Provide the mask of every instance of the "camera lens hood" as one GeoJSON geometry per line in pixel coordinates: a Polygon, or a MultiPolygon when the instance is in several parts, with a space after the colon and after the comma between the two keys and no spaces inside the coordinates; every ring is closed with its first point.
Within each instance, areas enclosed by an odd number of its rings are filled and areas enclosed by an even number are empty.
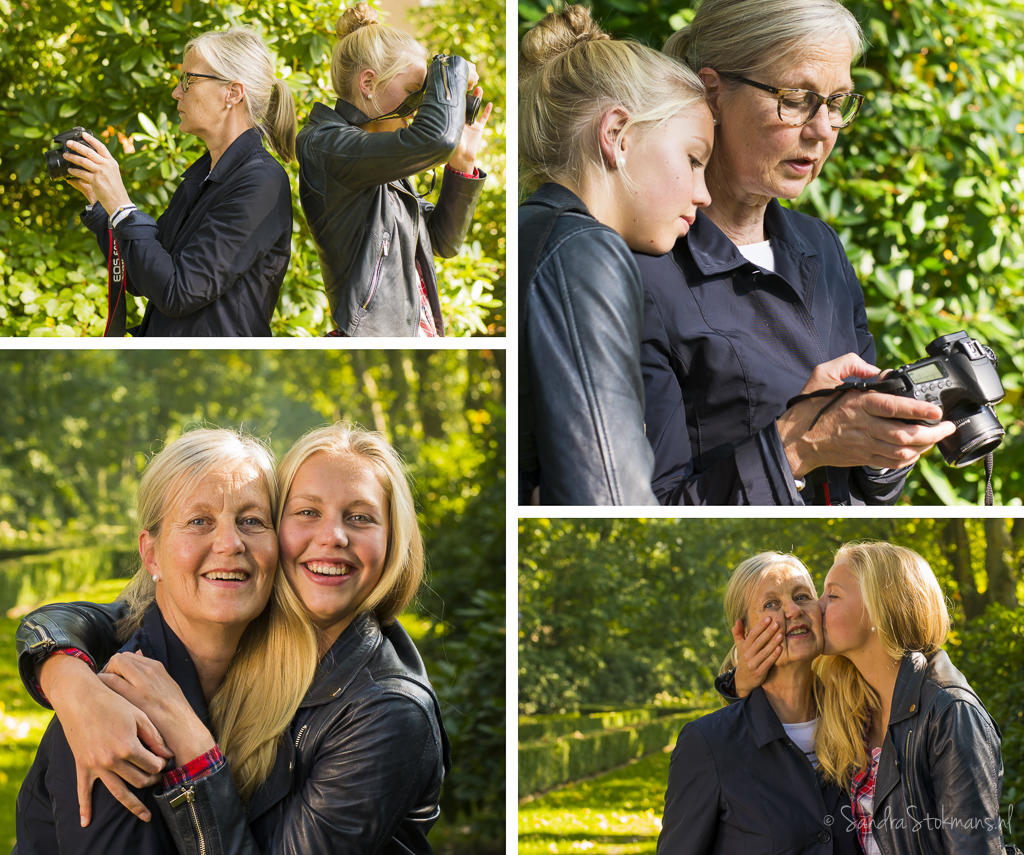
{"type": "Polygon", "coordinates": [[[947,413],[946,418],[956,425],[954,433],[940,441],[937,445],[946,463],[952,467],[961,468],[969,465],[981,459],[1000,445],[1005,432],[992,407],[975,405],[969,408],[956,408],[952,413],[947,413]]]}

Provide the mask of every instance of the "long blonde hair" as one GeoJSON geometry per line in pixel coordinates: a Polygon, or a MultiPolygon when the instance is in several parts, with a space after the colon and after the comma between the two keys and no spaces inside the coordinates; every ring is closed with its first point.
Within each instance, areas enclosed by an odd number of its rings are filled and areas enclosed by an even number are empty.
{"type": "MultiPolygon", "coordinates": [[[[738,620],[743,620],[745,626],[751,592],[754,586],[768,570],[780,566],[788,567],[810,576],[806,566],[794,555],[769,551],[752,556],[740,563],[733,572],[728,582],[724,597],[724,607],[727,623],[730,630],[738,620]]],[[[734,644],[720,667],[720,675],[736,667],[737,663],[737,651],[734,644]]]]}
{"type": "MultiPolygon", "coordinates": [[[[885,653],[898,663],[906,652],[915,651],[928,655],[938,650],[948,635],[950,622],[945,600],[935,575],[926,561],[911,549],[881,542],[862,542],[843,545],[836,554],[834,563],[845,563],[859,582],[867,617],[877,633],[885,653]]],[[[815,667],[823,685],[819,708],[816,748],[820,769],[826,778],[848,789],[853,774],[867,767],[868,759],[864,739],[870,718],[881,708],[880,698],[850,661],[842,655],[821,656],[815,667]]]]}
{"type": "Polygon", "coordinates": [[[313,455],[320,453],[332,456],[354,456],[368,463],[382,488],[387,501],[389,526],[386,559],[381,577],[374,589],[358,608],[358,614],[372,609],[382,625],[392,622],[410,602],[421,584],[424,567],[424,550],[407,473],[396,450],[382,434],[362,429],[349,423],[338,423],[310,431],[296,442],[280,461],[277,472],[278,483],[284,500],[278,510],[277,521],[278,529],[292,483],[301,465],[313,455]]]}
{"type": "Polygon", "coordinates": [[[560,12],[547,15],[522,38],[519,66],[519,155],[520,183],[527,194],[546,180],[581,187],[587,174],[605,174],[598,133],[603,114],[618,105],[629,114],[621,133],[636,125],[648,133],[695,104],[706,102],[705,87],[693,72],[649,47],[630,41],[612,40],[591,18],[589,9],[580,5],[569,5],[560,12]]]}
{"type": "MultiPolygon", "coordinates": [[[[317,663],[317,640],[303,607],[278,566],[268,607],[247,626],[221,686],[211,700],[209,709],[217,741],[227,759],[238,791],[245,802],[272,771],[279,739],[288,727],[313,678],[317,663]]],[[[253,467],[267,492],[274,515],[278,509],[278,492],[270,452],[257,439],[224,429],[196,429],[181,436],[153,457],[139,481],[137,504],[139,526],[158,539],[166,512],[216,467],[241,461],[253,467]]],[[[156,583],[142,566],[118,598],[127,602],[128,612],[118,625],[119,637],[126,641],[141,625],[145,611],[155,600],[156,583]]]]}

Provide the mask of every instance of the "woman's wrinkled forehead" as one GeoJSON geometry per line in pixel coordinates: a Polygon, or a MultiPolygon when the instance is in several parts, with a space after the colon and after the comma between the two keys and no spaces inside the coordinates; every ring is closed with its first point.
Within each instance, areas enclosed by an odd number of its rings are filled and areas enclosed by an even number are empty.
{"type": "Polygon", "coordinates": [[[782,564],[777,564],[766,568],[752,584],[748,598],[748,610],[761,608],[759,600],[769,594],[794,594],[804,590],[817,600],[817,595],[814,583],[807,571],[802,569],[782,564]]]}

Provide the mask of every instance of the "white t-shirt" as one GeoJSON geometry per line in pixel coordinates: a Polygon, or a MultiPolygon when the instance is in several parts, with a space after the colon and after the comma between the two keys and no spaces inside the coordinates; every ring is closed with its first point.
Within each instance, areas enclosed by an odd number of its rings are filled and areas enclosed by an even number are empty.
{"type": "Polygon", "coordinates": [[[737,248],[742,255],[750,261],[764,269],[775,273],[775,261],[770,239],[765,241],[748,245],[738,246],[737,248]]]}

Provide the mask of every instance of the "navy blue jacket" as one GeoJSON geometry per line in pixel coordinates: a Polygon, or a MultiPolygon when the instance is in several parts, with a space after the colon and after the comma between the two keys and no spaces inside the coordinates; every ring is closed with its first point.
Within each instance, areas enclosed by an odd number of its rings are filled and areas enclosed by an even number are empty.
{"type": "MultiPolygon", "coordinates": [[[[113,229],[127,273],[128,292],[149,298],[143,320],[135,336],[271,336],[270,324],[291,255],[292,207],[288,173],[264,148],[258,130],[248,129],[228,147],[211,173],[211,156],[208,151],[187,169],[165,212],[156,220],[141,211],[133,211],[113,229]]],[[[98,204],[82,215],[82,223],[95,233],[101,249],[109,259],[108,213],[98,204]]]]}
{"type": "MultiPolygon", "coordinates": [[[[138,789],[125,784],[151,812],[151,822],[143,822],[119,803],[101,782],[93,787],[93,819],[87,828],[80,827],[75,760],[60,722],[55,715],[47,728],[18,796],[16,810],[17,845],[12,855],[66,855],[70,853],[102,853],[106,855],[176,855],[172,834],[160,812],[153,787],[138,789]]],[[[167,625],[154,603],[146,613],[142,626],[121,649],[124,653],[140,650],[149,658],[161,662],[181,689],[186,699],[207,727],[211,726],[199,678],[186,648],[167,625]]]]}
{"type": "Polygon", "coordinates": [[[822,785],[809,760],[788,736],[763,691],[758,687],[745,699],[687,724],[682,730],[671,758],[662,830],[657,845],[658,855],[858,855],[861,851],[849,819],[850,798],[837,785],[822,785]]]}
{"type": "Polygon", "coordinates": [[[809,474],[806,488],[798,494],[774,421],[786,411],[786,402],[799,393],[815,366],[853,351],[872,364],[876,354],[866,315],[862,288],[835,232],[820,220],[788,210],[773,199],[766,208],[765,227],[774,249],[776,273],[768,272],[744,258],[732,241],[701,211],[686,238],[662,257],[634,253],[645,288],[644,327],[641,355],[645,392],[647,437],[655,451],[654,492],[663,504],[891,504],[898,498],[907,470],[880,473],[866,468],[826,468],[809,474]]]}

